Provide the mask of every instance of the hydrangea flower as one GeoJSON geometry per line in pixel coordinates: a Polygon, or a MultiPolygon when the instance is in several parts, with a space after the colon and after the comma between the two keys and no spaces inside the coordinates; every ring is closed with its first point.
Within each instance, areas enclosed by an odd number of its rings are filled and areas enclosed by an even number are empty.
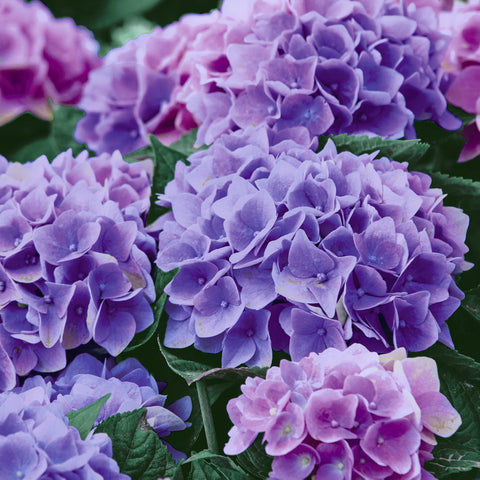
{"type": "Polygon", "coordinates": [[[282,480],[312,478],[326,480],[361,479],[402,479],[417,480],[435,478],[423,468],[425,461],[433,458],[431,452],[436,442],[434,434],[444,437],[451,436],[461,424],[460,416],[445,397],[439,392],[439,381],[435,361],[427,357],[407,358],[403,349],[380,356],[355,343],[342,352],[332,347],[319,354],[313,353],[297,362],[282,360],[279,367],[270,368],[265,379],[249,377],[241,388],[242,394],[228,402],[227,411],[234,425],[229,433],[230,438],[224,449],[228,455],[238,454],[250,446],[259,433],[263,433],[266,453],[274,458],[269,479],[282,480]]]}
{"type": "MultiPolygon", "coordinates": [[[[242,364],[263,366],[271,364],[272,348],[287,350],[294,361],[328,347],[343,348],[353,342],[360,342],[380,352],[402,347],[412,351],[422,351],[437,341],[453,346],[446,321],[460,304],[463,294],[456,285],[452,274],[467,269],[465,240],[468,218],[460,209],[443,205],[442,190],[430,188],[431,180],[427,174],[408,171],[407,164],[376,157],[376,153],[357,156],[349,152],[338,153],[331,140],[319,154],[300,143],[273,136],[263,128],[253,128],[223,136],[208,149],[189,156],[190,166],[177,162],[174,178],[159,197],[159,204],[172,208],[151,227],[159,229],[159,251],[156,263],[164,271],[180,268],[179,274],[164,288],[169,297],[166,309],[169,315],[164,342],[167,347],[182,348],[193,344],[202,351],[222,354],[222,365],[232,367],[242,364]]],[[[298,142],[307,139],[299,133],[298,142]]],[[[290,131],[293,139],[298,131],[290,131]]]]}
{"type": "Polygon", "coordinates": [[[415,137],[413,120],[433,120],[446,129],[457,129],[462,124],[446,110],[447,105],[444,95],[449,82],[440,65],[450,37],[438,32],[438,23],[430,8],[396,1],[379,2],[374,0],[323,2],[306,2],[295,0],[249,2],[241,5],[233,0],[225,0],[222,6],[222,19],[228,26],[225,36],[226,47],[221,58],[227,66],[221,73],[200,60],[204,83],[209,90],[190,94],[187,100],[187,107],[199,123],[198,142],[209,144],[223,132],[265,123],[277,132],[292,127],[304,126],[313,137],[326,133],[343,133],[377,135],[387,138],[415,137]]]}
{"type": "MultiPolygon", "coordinates": [[[[67,151],[57,156],[50,165],[45,156],[26,164],[10,163],[0,156],[0,316],[0,358],[12,363],[18,375],[26,375],[32,370],[51,372],[64,368],[66,363],[65,351],[93,341],[115,356],[124,349],[136,333],[143,330],[153,323],[153,314],[150,305],[155,296],[150,270],[155,254],[155,241],[145,231],[144,218],[149,206],[152,165],[150,160],[134,164],[126,163],[119,153],[89,158],[86,151],[75,158],[67,151]]],[[[12,388],[12,378],[9,373],[5,383],[12,388]]]]}
{"type": "Polygon", "coordinates": [[[455,74],[455,78],[446,95],[447,101],[471,114],[476,114],[476,118],[462,130],[462,135],[468,140],[460,154],[458,161],[463,162],[477,157],[480,153],[480,42],[478,32],[480,28],[480,2],[476,0],[471,0],[467,2],[454,2],[452,11],[440,13],[440,28],[452,36],[452,41],[448,49],[443,62],[445,70],[450,71],[455,74]]]}
{"type": "Polygon", "coordinates": [[[210,14],[189,15],[163,29],[158,26],[152,33],[141,35],[138,39],[127,42],[124,46],[112,50],[106,55],[103,65],[92,73],[86,86],[79,107],[86,111],[86,116],[77,123],[75,138],[79,141],[85,143],[96,152],[112,152],[117,149],[124,153],[132,151],[148,144],[148,134],[154,133],[165,142],[169,143],[177,139],[184,133],[197,126],[196,122],[188,111],[181,99],[184,86],[195,68],[194,64],[186,54],[187,50],[197,50],[197,45],[207,30],[213,27],[218,17],[218,11],[210,14]]]}
{"type": "MultiPolygon", "coordinates": [[[[172,432],[182,430],[191,425],[186,421],[191,414],[192,406],[190,397],[186,396],[165,407],[167,396],[160,394],[167,384],[156,381],[139,361],[133,358],[129,358],[117,364],[114,359],[110,357],[103,363],[91,355],[85,353],[76,356],[62,372],[56,377],[46,377],[36,376],[27,378],[22,387],[18,387],[13,391],[27,393],[39,389],[43,389],[49,402],[60,408],[64,415],[74,410],[78,410],[93,403],[102,397],[110,393],[110,397],[102,408],[96,420],[95,425],[113,415],[145,407],[147,411],[146,420],[162,440],[172,432]]],[[[164,441],[175,459],[186,457],[164,441]]]]}
{"type": "Polygon", "coordinates": [[[147,133],[153,133],[169,143],[182,133],[198,125],[197,143],[210,144],[224,132],[262,124],[272,127],[277,132],[301,126],[313,137],[326,133],[348,133],[378,135],[389,138],[414,137],[413,120],[434,120],[447,129],[459,128],[461,123],[447,111],[444,95],[448,82],[440,65],[449,37],[438,32],[437,18],[426,9],[394,1],[382,2],[370,0],[336,2],[332,5],[320,2],[307,4],[296,0],[241,2],[225,0],[221,10],[202,15],[190,15],[163,30],[159,29],[107,54],[105,65],[92,74],[80,105],[88,114],[78,124],[75,137],[96,151],[111,151],[118,146],[124,153],[147,144],[147,133]]]}
{"type": "Polygon", "coordinates": [[[110,438],[105,433],[91,434],[83,441],[76,427],[68,426],[68,420],[59,406],[49,403],[45,390],[41,388],[34,388],[23,392],[5,392],[0,394],[0,477],[6,479],[69,479],[88,480],[94,478],[100,478],[108,480],[129,480],[130,476],[120,473],[117,462],[112,458],[112,444],[110,438]]]}
{"type": "Polygon", "coordinates": [[[0,0],[0,21],[3,26],[0,36],[0,125],[27,111],[29,111],[43,119],[50,119],[52,114],[48,101],[72,105],[78,102],[90,71],[100,65],[101,61],[97,56],[98,46],[91,33],[83,27],[77,26],[71,18],[55,19],[46,6],[38,1],[27,3],[22,0],[0,0]]]}

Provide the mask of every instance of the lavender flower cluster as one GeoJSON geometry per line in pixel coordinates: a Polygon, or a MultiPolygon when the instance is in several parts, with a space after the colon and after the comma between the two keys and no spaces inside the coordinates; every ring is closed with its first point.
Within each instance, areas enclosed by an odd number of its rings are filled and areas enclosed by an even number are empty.
{"type": "Polygon", "coordinates": [[[205,81],[211,91],[199,93],[188,98],[187,106],[200,123],[198,143],[209,143],[225,131],[255,125],[266,124],[278,131],[295,126],[305,126],[313,137],[326,133],[344,133],[377,135],[387,138],[415,137],[414,120],[433,120],[448,130],[459,128],[461,123],[448,112],[444,96],[448,82],[441,65],[450,37],[438,32],[438,23],[430,8],[417,8],[394,0],[382,2],[372,0],[325,2],[303,2],[294,0],[255,2],[243,7],[233,0],[225,0],[221,10],[227,18],[245,17],[246,24],[235,23],[224,54],[227,67],[221,74],[202,64],[205,81]],[[214,122],[221,115],[222,122],[214,122]]]}
{"type": "Polygon", "coordinates": [[[125,348],[136,333],[143,330],[153,323],[153,314],[150,305],[156,295],[150,274],[151,263],[155,256],[155,241],[145,231],[144,216],[149,207],[152,167],[150,160],[134,164],[126,163],[119,153],[89,158],[86,151],[75,157],[68,151],[57,156],[51,163],[43,156],[27,164],[10,163],[0,156],[0,359],[6,368],[2,368],[2,389],[9,389],[15,385],[12,367],[18,375],[26,375],[32,370],[51,372],[65,368],[66,352],[92,340],[115,356],[125,348]]]}
{"type": "Polygon", "coordinates": [[[163,29],[158,27],[150,34],[141,35],[138,39],[130,41],[120,48],[114,49],[107,54],[101,67],[93,71],[85,88],[79,107],[86,111],[86,116],[77,123],[75,138],[79,141],[85,143],[96,152],[112,152],[118,149],[123,153],[130,152],[148,144],[148,134],[153,133],[166,143],[176,140],[184,133],[198,125],[181,100],[184,85],[192,74],[195,67],[191,57],[187,55],[187,51],[192,53],[199,49],[198,45],[206,31],[213,26],[218,16],[218,12],[204,15],[189,15],[163,29]]]}
{"type": "MultiPolygon", "coordinates": [[[[61,410],[64,415],[74,410],[78,410],[93,403],[107,394],[112,394],[100,411],[94,426],[113,415],[145,407],[147,411],[146,420],[162,440],[172,432],[182,430],[191,425],[186,421],[191,414],[192,404],[190,397],[186,396],[165,407],[167,396],[160,394],[167,384],[158,382],[148,372],[139,361],[133,358],[129,358],[117,364],[111,357],[103,363],[88,354],[80,354],[56,377],[48,377],[44,378],[39,375],[27,378],[22,387],[17,387],[14,392],[27,394],[36,390],[44,391],[47,400],[61,410]]],[[[185,458],[184,454],[176,450],[170,445],[164,441],[175,459],[185,458]]]]}
{"type": "Polygon", "coordinates": [[[155,227],[160,229],[157,264],[164,272],[179,267],[180,271],[165,289],[170,298],[166,308],[169,316],[164,343],[167,347],[180,348],[194,344],[199,350],[216,353],[222,351],[222,366],[231,368],[240,364],[270,366],[273,349],[284,349],[296,360],[329,347],[344,349],[348,343],[359,342],[381,353],[400,346],[412,351],[422,351],[438,340],[453,347],[446,320],[459,307],[463,294],[456,285],[452,274],[468,268],[463,255],[468,250],[464,243],[469,218],[459,208],[443,206],[443,191],[430,188],[431,178],[425,174],[407,171],[407,165],[384,158],[375,158],[376,154],[356,156],[349,152],[338,153],[331,140],[319,154],[293,141],[269,137],[265,128],[250,129],[223,136],[208,149],[192,154],[189,167],[180,162],[176,165],[175,178],[160,196],[159,203],[173,210],[159,219],[155,227]]]}
{"type": "Polygon", "coordinates": [[[29,111],[43,119],[51,119],[51,111],[48,100],[58,103],[75,105],[80,98],[83,86],[87,81],[89,72],[100,65],[101,61],[97,55],[98,45],[89,31],[82,27],[77,26],[71,18],[55,19],[49,10],[42,3],[35,1],[27,3],[22,0],[0,0],[0,22],[2,26],[0,34],[0,125],[27,111],[29,111]]]}
{"type": "Polygon", "coordinates": [[[91,434],[83,441],[77,429],[68,425],[68,420],[58,406],[50,403],[43,388],[34,388],[23,392],[3,392],[0,396],[0,478],[8,479],[90,480],[100,478],[107,480],[130,480],[129,476],[121,473],[116,461],[112,459],[112,444],[110,439],[105,433],[91,434]]]}
{"type": "Polygon", "coordinates": [[[266,453],[274,457],[270,479],[279,480],[314,478],[323,480],[378,479],[430,480],[435,478],[423,468],[424,462],[432,458],[431,452],[436,442],[434,434],[447,437],[453,434],[461,423],[460,417],[448,401],[439,391],[439,381],[435,362],[427,357],[407,358],[403,349],[380,356],[357,344],[343,351],[330,348],[319,354],[311,354],[297,362],[282,360],[279,367],[273,367],[268,370],[266,379],[248,377],[239,397],[229,401],[227,409],[234,426],[229,432],[230,438],[224,449],[226,454],[237,454],[248,448],[260,432],[264,432],[263,439],[266,443],[266,453]]]}
{"type": "Polygon", "coordinates": [[[160,29],[109,53],[105,66],[92,75],[80,105],[88,113],[77,128],[76,138],[98,151],[111,151],[117,146],[123,151],[133,150],[147,143],[147,133],[155,133],[169,142],[186,130],[199,125],[197,142],[209,144],[226,131],[264,124],[280,131],[294,127],[304,127],[312,137],[327,133],[348,133],[378,135],[390,138],[415,137],[413,120],[433,120],[448,129],[460,128],[461,123],[447,111],[444,94],[450,82],[440,66],[450,37],[438,32],[437,18],[431,8],[404,4],[396,1],[380,2],[372,0],[306,3],[295,0],[244,2],[225,0],[221,10],[206,15],[188,16],[164,30],[160,29]]]}

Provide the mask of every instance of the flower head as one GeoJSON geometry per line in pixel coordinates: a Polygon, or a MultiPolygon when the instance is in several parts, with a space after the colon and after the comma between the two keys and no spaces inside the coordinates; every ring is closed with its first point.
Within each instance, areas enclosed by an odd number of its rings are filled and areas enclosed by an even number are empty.
{"type": "Polygon", "coordinates": [[[51,115],[48,99],[58,103],[75,105],[79,100],[90,71],[97,67],[101,62],[97,55],[98,45],[89,31],[83,27],[78,27],[71,18],[55,19],[46,6],[39,2],[27,3],[21,0],[0,0],[0,20],[4,27],[0,36],[0,125],[25,112],[29,111],[43,119],[49,119],[51,115]]]}
{"type": "Polygon", "coordinates": [[[154,298],[153,282],[150,276],[151,263],[155,253],[155,241],[146,232],[144,218],[149,206],[150,184],[152,166],[150,161],[130,165],[118,154],[88,158],[86,151],[74,159],[70,151],[59,154],[50,165],[44,156],[26,164],[6,163],[0,174],[0,191],[6,192],[0,210],[0,344],[19,375],[26,375],[32,370],[51,372],[63,369],[66,361],[65,352],[93,340],[113,355],[120,353],[138,332],[148,327],[154,321],[150,304],[154,298]]]}
{"type": "Polygon", "coordinates": [[[259,433],[263,433],[267,454],[273,456],[272,471],[269,478],[278,480],[311,478],[325,479],[375,478],[388,479],[421,479],[424,465],[436,443],[434,434],[447,437],[453,434],[461,423],[459,415],[440,392],[436,363],[429,358],[421,357],[407,359],[403,348],[386,355],[378,355],[369,351],[362,345],[355,344],[342,351],[330,347],[318,355],[313,353],[297,362],[281,361],[280,366],[269,369],[265,380],[257,378],[247,380],[240,396],[229,401],[227,410],[234,425],[229,433],[230,438],[224,449],[226,454],[238,454],[247,448],[259,433]]]}
{"type": "Polygon", "coordinates": [[[442,191],[430,188],[430,178],[425,174],[407,171],[407,165],[371,155],[356,156],[349,152],[338,153],[330,141],[319,154],[298,142],[309,141],[301,135],[280,141],[264,128],[250,129],[224,136],[208,149],[190,156],[190,167],[178,162],[175,177],[160,196],[159,204],[173,208],[154,225],[160,230],[157,266],[166,271],[179,267],[178,276],[164,289],[169,296],[165,346],[180,348],[193,344],[202,351],[222,352],[223,366],[252,365],[270,365],[271,348],[287,350],[294,360],[329,347],[342,348],[353,342],[360,342],[384,351],[403,346],[408,350],[421,351],[439,340],[452,346],[445,321],[458,306],[463,295],[455,285],[452,274],[469,268],[463,257],[467,249],[464,243],[468,218],[458,209],[442,205],[442,191]]]}

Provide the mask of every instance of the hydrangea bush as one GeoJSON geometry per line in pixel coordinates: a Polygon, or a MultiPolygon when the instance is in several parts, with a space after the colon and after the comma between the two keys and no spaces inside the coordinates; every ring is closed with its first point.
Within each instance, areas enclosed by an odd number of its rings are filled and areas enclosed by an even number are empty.
{"type": "Polygon", "coordinates": [[[480,477],[480,425],[477,402],[480,386],[480,287],[477,274],[479,259],[480,174],[473,163],[457,164],[477,154],[477,49],[480,37],[477,0],[460,4],[455,0],[201,0],[162,0],[79,2],[0,0],[0,479],[58,480],[103,479],[188,480],[315,479],[330,480],[476,480],[480,477]]]}
{"type": "Polygon", "coordinates": [[[431,180],[426,174],[407,171],[407,165],[370,155],[356,156],[348,152],[338,153],[331,140],[319,154],[291,140],[276,143],[261,127],[242,131],[223,137],[207,150],[193,154],[189,159],[190,165],[177,164],[174,180],[167,185],[159,203],[173,209],[156,223],[160,229],[157,265],[165,271],[180,267],[179,273],[164,291],[169,294],[168,319],[165,346],[179,348],[193,344],[203,352],[222,352],[222,366],[232,368],[241,364],[263,366],[270,365],[273,349],[285,349],[295,361],[328,347],[345,348],[347,343],[359,342],[381,351],[401,347],[414,351],[424,350],[439,340],[453,348],[446,321],[458,307],[463,296],[451,275],[469,268],[463,258],[467,248],[464,243],[469,218],[457,208],[444,206],[442,190],[430,188],[431,180]]]}
{"type": "Polygon", "coordinates": [[[229,401],[227,409],[234,426],[229,432],[230,438],[224,449],[227,454],[238,454],[247,448],[259,433],[263,433],[267,454],[274,457],[270,479],[280,480],[314,478],[320,480],[349,479],[405,479],[417,480],[434,478],[422,468],[436,443],[434,434],[444,437],[451,436],[459,427],[461,419],[440,390],[435,362],[426,357],[406,358],[405,351],[397,350],[387,355],[378,356],[357,343],[342,351],[330,348],[319,354],[313,353],[297,362],[282,360],[279,367],[270,368],[265,379],[248,379],[242,387],[242,395],[229,401]]]}
{"type": "Polygon", "coordinates": [[[66,350],[73,349],[92,340],[113,355],[118,355],[132,339],[135,333],[144,330],[154,321],[150,303],[156,298],[150,273],[151,261],[155,254],[155,241],[146,233],[143,214],[148,210],[152,168],[150,161],[133,164],[126,163],[119,153],[90,158],[85,151],[76,158],[68,151],[57,156],[51,164],[43,156],[27,164],[10,163],[0,157],[0,189],[2,201],[0,208],[0,348],[6,363],[8,356],[18,375],[26,375],[32,370],[52,373],[66,366],[66,350]]]}
{"type": "Polygon", "coordinates": [[[83,86],[87,81],[89,72],[99,66],[101,62],[97,55],[98,45],[93,36],[87,29],[77,26],[71,18],[55,19],[49,10],[39,0],[27,4],[21,0],[0,0],[0,21],[3,26],[0,38],[0,125],[23,113],[28,111],[44,119],[51,119],[52,115],[49,100],[59,104],[75,105],[81,97],[83,86]]]}

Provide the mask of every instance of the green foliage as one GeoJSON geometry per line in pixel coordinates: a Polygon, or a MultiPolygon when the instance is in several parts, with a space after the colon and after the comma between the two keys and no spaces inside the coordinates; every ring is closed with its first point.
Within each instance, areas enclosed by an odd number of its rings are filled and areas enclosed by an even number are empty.
{"type": "Polygon", "coordinates": [[[72,107],[58,107],[55,111],[52,122],[43,121],[29,114],[24,114],[8,124],[0,127],[0,154],[4,155],[9,161],[23,163],[32,161],[42,155],[46,155],[51,160],[62,151],[72,148],[73,154],[76,155],[86,148],[85,145],[79,144],[73,140],[73,132],[78,121],[85,113],[72,107]]]}
{"type": "Polygon", "coordinates": [[[189,458],[185,463],[190,462],[191,466],[190,474],[187,478],[190,480],[250,480],[251,478],[248,474],[235,464],[231,458],[209,452],[210,451],[202,451],[189,458]]]}
{"type": "Polygon", "coordinates": [[[419,140],[386,140],[380,137],[369,137],[366,135],[357,136],[345,134],[339,135],[331,135],[320,137],[320,144],[322,149],[328,139],[332,139],[336,146],[338,152],[349,151],[357,155],[368,154],[379,151],[378,158],[384,156],[399,162],[410,162],[418,160],[423,157],[429,148],[428,144],[423,143],[419,140]]]}
{"type": "Polygon", "coordinates": [[[127,474],[134,480],[153,480],[170,475],[175,472],[175,464],[165,444],[163,444],[156,433],[151,429],[146,420],[146,409],[142,408],[134,411],[118,414],[108,418],[96,427],[96,433],[102,432],[108,434],[112,441],[113,458],[117,461],[121,472],[127,474]]]}
{"type": "MultiPolygon", "coordinates": [[[[448,348],[442,344],[437,344],[421,354],[432,357],[437,363],[441,385],[441,391],[449,399],[453,406],[460,414],[462,418],[462,424],[458,430],[452,437],[446,438],[437,437],[438,443],[433,452],[435,458],[426,464],[426,468],[439,479],[456,480],[455,474],[469,471],[473,469],[480,469],[480,404],[478,400],[478,393],[480,389],[480,364],[468,357],[448,348]]],[[[471,479],[475,478],[479,470],[471,473],[471,479]]]]}
{"type": "Polygon", "coordinates": [[[187,155],[179,152],[162,144],[154,135],[150,135],[151,144],[154,164],[154,169],[150,202],[151,204],[147,219],[147,223],[151,223],[165,212],[165,208],[159,206],[155,204],[158,192],[163,194],[166,184],[174,178],[175,166],[178,161],[187,162],[187,155]]]}
{"type": "Polygon", "coordinates": [[[273,458],[265,453],[265,449],[262,443],[262,435],[259,435],[251,446],[246,450],[238,455],[235,456],[235,460],[237,464],[250,474],[252,479],[263,480],[268,477],[271,469],[273,458]]]}
{"type": "Polygon", "coordinates": [[[92,429],[102,408],[111,396],[111,392],[91,404],[78,410],[75,410],[68,413],[66,415],[69,420],[69,425],[74,426],[79,431],[81,439],[85,440],[92,429]]]}
{"type": "Polygon", "coordinates": [[[214,367],[211,363],[213,355],[203,354],[200,351],[192,354],[197,358],[206,360],[211,364],[203,363],[200,359],[199,361],[187,358],[188,353],[183,349],[179,350],[175,354],[173,349],[169,349],[163,346],[160,337],[158,342],[160,350],[164,357],[169,367],[180,376],[190,385],[202,379],[219,380],[223,382],[234,381],[238,380],[243,381],[248,377],[261,376],[265,376],[267,368],[251,367],[224,368],[214,367]]]}

